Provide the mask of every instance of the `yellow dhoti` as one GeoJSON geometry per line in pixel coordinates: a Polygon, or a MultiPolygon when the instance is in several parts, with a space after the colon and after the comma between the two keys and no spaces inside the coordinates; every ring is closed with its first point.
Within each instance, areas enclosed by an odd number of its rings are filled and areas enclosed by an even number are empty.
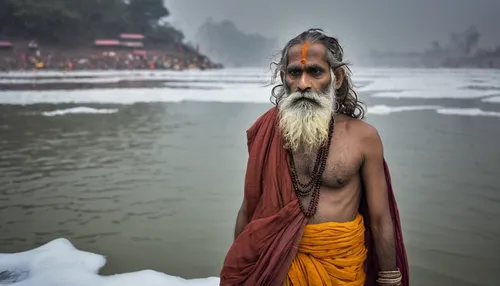
{"type": "Polygon", "coordinates": [[[340,285],[351,286],[364,285],[365,279],[364,263],[367,256],[367,250],[365,244],[365,232],[363,218],[359,213],[355,220],[343,223],[331,222],[316,224],[310,224],[305,227],[304,233],[299,246],[298,252],[292,263],[284,284],[285,286],[292,285],[296,286],[311,285],[324,285],[333,286],[340,285]]]}

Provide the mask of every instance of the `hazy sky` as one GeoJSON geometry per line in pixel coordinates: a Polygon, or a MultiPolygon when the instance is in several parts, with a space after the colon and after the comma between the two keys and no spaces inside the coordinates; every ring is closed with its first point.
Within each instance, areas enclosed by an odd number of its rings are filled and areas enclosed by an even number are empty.
{"type": "Polygon", "coordinates": [[[338,38],[345,47],[346,54],[366,51],[370,48],[400,51],[404,50],[419,51],[430,46],[432,41],[437,39],[443,44],[447,43],[451,32],[461,32],[471,25],[475,25],[481,33],[480,46],[490,48],[500,45],[500,0],[342,0],[311,0],[307,1],[291,0],[164,0],[172,15],[168,20],[177,27],[184,31],[187,37],[192,37],[200,25],[209,17],[216,21],[227,19],[233,21],[240,30],[249,33],[259,33],[265,36],[276,37],[283,41],[310,27],[321,27],[338,38]]]}

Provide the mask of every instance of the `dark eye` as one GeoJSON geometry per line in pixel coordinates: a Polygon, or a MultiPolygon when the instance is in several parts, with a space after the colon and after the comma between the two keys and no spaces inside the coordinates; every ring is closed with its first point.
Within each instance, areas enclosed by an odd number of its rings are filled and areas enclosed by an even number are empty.
{"type": "Polygon", "coordinates": [[[294,69],[288,71],[289,75],[295,77],[300,75],[300,70],[294,69]]]}
{"type": "Polygon", "coordinates": [[[313,67],[309,69],[309,73],[314,76],[317,76],[322,74],[323,72],[323,70],[318,68],[313,67]]]}

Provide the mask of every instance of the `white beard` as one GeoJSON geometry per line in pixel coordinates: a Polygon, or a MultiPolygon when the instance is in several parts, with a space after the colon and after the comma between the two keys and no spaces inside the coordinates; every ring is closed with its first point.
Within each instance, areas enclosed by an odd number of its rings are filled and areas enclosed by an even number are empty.
{"type": "Polygon", "coordinates": [[[328,93],[322,94],[311,92],[303,93],[297,92],[287,95],[282,98],[278,106],[279,112],[279,125],[284,139],[286,143],[285,147],[295,152],[302,148],[304,152],[309,153],[320,146],[327,141],[328,137],[330,120],[334,112],[335,97],[334,78],[332,74],[332,81],[328,93]],[[296,101],[301,98],[306,98],[316,101],[314,103],[304,100],[296,101]]]}

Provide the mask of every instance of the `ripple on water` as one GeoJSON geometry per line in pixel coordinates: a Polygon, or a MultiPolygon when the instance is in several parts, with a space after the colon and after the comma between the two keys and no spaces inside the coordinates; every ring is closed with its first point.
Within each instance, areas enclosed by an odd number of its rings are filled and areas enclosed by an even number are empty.
{"type": "Polygon", "coordinates": [[[115,236],[120,235],[120,232],[101,232],[103,233],[98,233],[83,235],[75,236],[74,238],[78,240],[95,239],[101,238],[104,237],[115,236]]]}

